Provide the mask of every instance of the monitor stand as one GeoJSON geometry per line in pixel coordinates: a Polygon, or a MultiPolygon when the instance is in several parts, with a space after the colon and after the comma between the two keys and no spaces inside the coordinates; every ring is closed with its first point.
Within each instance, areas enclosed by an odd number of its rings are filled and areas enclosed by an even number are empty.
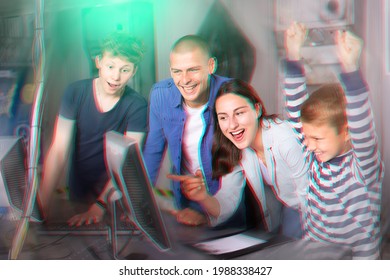
{"type": "MultiPolygon", "coordinates": [[[[120,252],[118,249],[118,245],[117,222],[117,215],[116,211],[117,207],[117,202],[123,197],[120,191],[115,189],[111,189],[108,194],[107,197],[108,210],[110,214],[109,229],[109,241],[111,246],[112,254],[113,259],[118,260],[125,260],[123,259],[130,260],[130,259],[137,260],[143,260],[148,259],[148,255],[140,252],[133,252],[124,257],[120,257],[120,252]]],[[[133,237],[129,234],[128,239],[133,237]]],[[[133,223],[134,225],[134,221],[130,221],[133,223]]]]}
{"type": "Polygon", "coordinates": [[[117,201],[121,199],[122,195],[119,191],[115,189],[111,189],[108,194],[107,196],[107,200],[108,210],[110,214],[109,233],[109,240],[111,244],[112,254],[113,258],[118,260],[119,258],[120,260],[118,253],[118,242],[117,227],[116,222],[117,224],[117,220],[116,205],[117,201]]]}

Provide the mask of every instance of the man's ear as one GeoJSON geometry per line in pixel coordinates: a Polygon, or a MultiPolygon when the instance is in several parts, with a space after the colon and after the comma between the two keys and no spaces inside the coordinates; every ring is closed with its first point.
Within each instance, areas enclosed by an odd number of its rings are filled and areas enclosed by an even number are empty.
{"type": "Polygon", "coordinates": [[[209,69],[209,74],[214,74],[216,71],[218,66],[218,62],[216,57],[212,57],[210,58],[209,59],[209,65],[208,63],[209,69]]]}

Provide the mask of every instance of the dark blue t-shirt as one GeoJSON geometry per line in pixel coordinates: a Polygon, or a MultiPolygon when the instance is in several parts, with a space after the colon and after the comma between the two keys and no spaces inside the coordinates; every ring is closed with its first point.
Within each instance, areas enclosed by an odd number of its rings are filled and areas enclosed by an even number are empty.
{"type": "Polygon", "coordinates": [[[70,159],[68,183],[71,199],[83,201],[95,199],[101,192],[108,179],[108,174],[106,168],[104,157],[104,134],[109,131],[113,130],[122,133],[127,131],[140,132],[147,132],[147,102],[144,97],[132,89],[126,86],[125,90],[123,95],[114,107],[108,112],[100,112],[97,107],[94,99],[93,90],[93,79],[88,79],[75,82],[68,86],[63,96],[59,114],[61,117],[75,121],[75,128],[74,149],[70,159]]]}

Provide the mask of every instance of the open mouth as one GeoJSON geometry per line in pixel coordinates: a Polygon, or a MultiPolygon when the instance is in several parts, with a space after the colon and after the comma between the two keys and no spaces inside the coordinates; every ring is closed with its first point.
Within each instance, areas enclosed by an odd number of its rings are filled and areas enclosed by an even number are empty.
{"type": "Polygon", "coordinates": [[[194,90],[197,86],[197,84],[190,86],[181,86],[184,92],[188,93],[190,93],[188,94],[193,93],[194,90]]]}
{"type": "Polygon", "coordinates": [[[235,140],[238,141],[242,140],[243,138],[243,134],[244,136],[245,129],[242,129],[237,131],[231,132],[230,133],[235,140]]]}
{"type": "Polygon", "coordinates": [[[107,83],[111,89],[115,90],[121,87],[119,86],[121,85],[116,85],[108,82],[107,83]]]}
{"type": "Polygon", "coordinates": [[[321,160],[323,157],[323,153],[321,152],[314,152],[315,157],[319,160],[321,160]]]}

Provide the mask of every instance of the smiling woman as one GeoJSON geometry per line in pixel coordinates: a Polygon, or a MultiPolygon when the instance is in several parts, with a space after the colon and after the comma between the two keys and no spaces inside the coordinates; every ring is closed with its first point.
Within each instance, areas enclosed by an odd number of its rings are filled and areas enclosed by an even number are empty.
{"type": "MultiPolygon", "coordinates": [[[[279,119],[274,115],[268,115],[263,103],[256,91],[247,83],[237,78],[226,82],[221,86],[217,94],[215,105],[215,114],[214,118],[215,126],[213,149],[213,177],[224,176],[234,170],[241,169],[246,178],[247,182],[260,205],[266,228],[270,231],[278,231],[280,227],[284,235],[296,238],[300,238],[302,233],[300,212],[304,204],[306,187],[308,183],[306,171],[307,167],[305,163],[301,145],[297,140],[292,129],[289,124],[279,119]],[[273,193],[277,195],[278,201],[273,197],[273,193]]],[[[244,191],[244,187],[221,188],[214,197],[204,193],[200,202],[209,213],[214,213],[215,224],[221,223],[231,216],[235,211],[244,191]]]]}
{"type": "Polygon", "coordinates": [[[240,150],[251,147],[255,150],[258,155],[262,156],[264,153],[262,137],[262,129],[259,128],[267,125],[262,120],[278,122],[276,115],[268,115],[263,102],[252,86],[242,80],[236,79],[227,82],[223,84],[218,93],[215,105],[215,117],[214,149],[215,155],[213,161],[214,162],[213,169],[215,174],[223,175],[239,163],[241,155],[240,150]],[[226,162],[222,159],[226,157],[226,162]]]}
{"type": "Polygon", "coordinates": [[[220,128],[225,137],[229,139],[237,148],[242,149],[250,146],[256,136],[257,130],[259,125],[258,122],[261,115],[261,106],[258,102],[253,106],[248,103],[246,99],[233,93],[228,93],[225,95],[221,96],[216,104],[216,109],[220,128]]]}

